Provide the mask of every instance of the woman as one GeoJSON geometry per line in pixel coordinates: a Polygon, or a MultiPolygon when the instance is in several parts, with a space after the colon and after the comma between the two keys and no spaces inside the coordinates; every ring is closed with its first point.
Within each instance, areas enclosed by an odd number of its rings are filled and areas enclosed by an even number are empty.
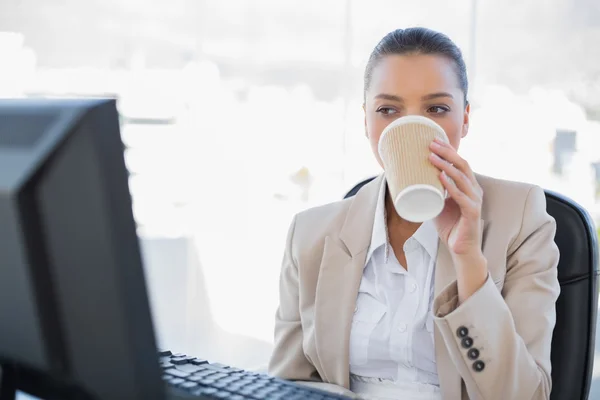
{"type": "Polygon", "coordinates": [[[548,399],[551,391],[551,339],[556,317],[555,304],[560,291],[557,276],[558,250],[554,243],[555,222],[546,212],[544,192],[537,186],[499,180],[475,174],[457,152],[461,139],[468,134],[470,108],[465,63],[457,46],[443,34],[420,28],[391,31],[374,49],[366,68],[364,94],[365,130],[374,154],[383,167],[376,148],[383,129],[394,119],[407,115],[427,116],[444,128],[451,145],[432,142],[430,160],[441,172],[439,177],[449,194],[443,211],[435,220],[417,224],[400,219],[387,192],[385,173],[361,189],[355,197],[297,214],[290,228],[280,279],[280,304],[276,315],[275,348],[269,366],[271,374],[287,379],[310,382],[327,389],[338,387],[370,399],[548,399]]]}

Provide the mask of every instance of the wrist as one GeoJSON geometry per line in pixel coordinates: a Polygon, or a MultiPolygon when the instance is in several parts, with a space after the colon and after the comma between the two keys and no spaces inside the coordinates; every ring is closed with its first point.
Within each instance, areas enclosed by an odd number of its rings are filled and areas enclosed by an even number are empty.
{"type": "Polygon", "coordinates": [[[488,273],[487,260],[480,251],[479,254],[466,255],[462,255],[459,257],[453,257],[457,278],[457,284],[459,299],[459,303],[466,301],[469,297],[481,288],[485,283],[488,277],[488,273]]]}
{"type": "Polygon", "coordinates": [[[479,266],[483,265],[487,266],[487,261],[481,250],[479,249],[473,251],[459,254],[456,253],[450,254],[456,269],[467,268],[472,270],[475,266],[479,266]]]}

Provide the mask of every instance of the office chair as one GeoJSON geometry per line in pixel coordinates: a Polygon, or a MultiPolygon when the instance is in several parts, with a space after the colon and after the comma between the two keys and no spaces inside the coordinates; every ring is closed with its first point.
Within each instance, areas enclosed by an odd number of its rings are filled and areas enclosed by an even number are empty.
{"type": "MultiPolygon", "coordinates": [[[[560,252],[560,258],[558,266],[558,275],[561,291],[556,307],[557,319],[553,335],[551,361],[553,387],[550,400],[559,400],[588,399],[593,369],[598,291],[598,242],[593,222],[586,210],[572,200],[559,194],[546,190],[547,212],[556,220],[557,228],[555,240],[560,252]]],[[[369,178],[359,183],[350,190],[344,198],[352,197],[366,184],[375,178],[369,178]]]]}

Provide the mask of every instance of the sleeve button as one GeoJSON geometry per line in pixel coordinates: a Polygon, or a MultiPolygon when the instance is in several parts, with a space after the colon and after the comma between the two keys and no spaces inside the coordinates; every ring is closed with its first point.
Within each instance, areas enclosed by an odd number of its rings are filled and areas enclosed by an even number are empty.
{"type": "Polygon", "coordinates": [[[476,372],[480,372],[484,370],[485,368],[485,364],[483,361],[479,360],[473,363],[472,367],[476,372]]]}
{"type": "Polygon", "coordinates": [[[469,359],[474,360],[478,359],[480,354],[479,350],[475,348],[471,348],[467,353],[467,355],[469,359]]]}
{"type": "Polygon", "coordinates": [[[469,332],[469,331],[466,327],[462,326],[458,328],[456,333],[459,338],[464,338],[468,336],[469,332]]]}
{"type": "Polygon", "coordinates": [[[463,348],[467,349],[471,347],[472,347],[473,343],[473,339],[472,338],[467,336],[461,340],[461,344],[463,348]]]}

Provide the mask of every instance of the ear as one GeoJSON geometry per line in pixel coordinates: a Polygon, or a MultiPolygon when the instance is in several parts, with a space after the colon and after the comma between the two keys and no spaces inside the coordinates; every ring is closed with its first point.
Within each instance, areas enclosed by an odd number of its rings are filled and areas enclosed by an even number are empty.
{"type": "Polygon", "coordinates": [[[462,130],[461,137],[462,138],[466,137],[468,133],[470,121],[470,109],[471,111],[470,103],[467,103],[466,107],[465,108],[463,119],[463,126],[462,130]]]}
{"type": "Polygon", "coordinates": [[[369,135],[367,125],[367,120],[366,107],[364,103],[363,102],[362,107],[364,115],[364,123],[365,135],[368,139],[369,137],[369,135]]]}

